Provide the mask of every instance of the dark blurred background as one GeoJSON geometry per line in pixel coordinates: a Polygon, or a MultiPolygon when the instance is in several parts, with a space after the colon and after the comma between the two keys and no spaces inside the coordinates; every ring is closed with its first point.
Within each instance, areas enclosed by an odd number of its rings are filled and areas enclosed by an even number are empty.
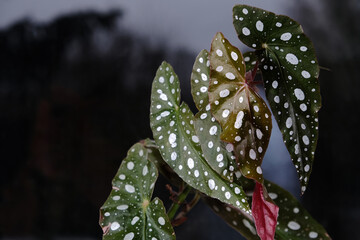
{"type": "MultiPolygon", "coordinates": [[[[0,177],[0,239],[101,239],[102,231],[98,224],[98,211],[111,191],[111,181],[130,146],[142,139],[152,136],[149,125],[149,105],[151,84],[157,68],[163,60],[170,62],[181,79],[183,100],[193,106],[190,94],[190,74],[196,54],[203,48],[209,49],[211,38],[218,31],[223,31],[232,43],[244,49],[237,39],[232,26],[231,8],[239,1],[226,0],[222,3],[202,5],[207,1],[174,3],[158,0],[151,4],[135,1],[131,4],[112,1],[107,8],[95,4],[87,6],[86,1],[63,8],[52,7],[45,1],[4,1],[0,5],[0,154],[1,158],[0,177]]],[[[282,141],[278,129],[274,128],[272,139],[264,161],[266,176],[296,195],[313,216],[326,228],[333,239],[360,239],[356,229],[360,224],[360,197],[359,176],[360,164],[357,152],[360,118],[359,69],[360,57],[360,2],[355,0],[338,1],[334,0],[302,1],[295,4],[277,0],[273,4],[256,1],[253,5],[291,16],[302,24],[307,35],[313,40],[321,66],[331,70],[321,70],[320,78],[323,107],[320,112],[320,133],[312,177],[307,192],[300,198],[296,174],[282,141]]],[[[203,204],[199,203],[190,214],[187,222],[175,230],[179,239],[243,239],[203,204]]],[[[156,187],[156,193],[169,205],[163,179],[156,187]]]]}

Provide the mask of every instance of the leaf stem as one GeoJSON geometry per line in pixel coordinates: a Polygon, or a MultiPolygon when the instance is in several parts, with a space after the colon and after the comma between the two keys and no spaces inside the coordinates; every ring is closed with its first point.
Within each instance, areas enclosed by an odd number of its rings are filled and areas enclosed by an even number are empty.
{"type": "Polygon", "coordinates": [[[182,191],[179,195],[176,202],[173,202],[173,203],[169,209],[167,214],[171,222],[171,220],[175,217],[176,213],[180,207],[186,199],[186,198],[190,192],[192,188],[188,185],[186,183],[186,185],[182,191]]]}

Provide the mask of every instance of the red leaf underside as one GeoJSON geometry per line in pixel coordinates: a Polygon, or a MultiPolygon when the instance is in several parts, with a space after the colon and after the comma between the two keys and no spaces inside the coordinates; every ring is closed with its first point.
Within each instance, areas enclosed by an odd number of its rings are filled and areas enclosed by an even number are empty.
{"type": "Polygon", "coordinates": [[[262,184],[256,182],[255,190],[254,191],[252,201],[252,211],[256,226],[257,232],[261,240],[273,240],[274,238],[276,228],[277,220],[279,209],[280,208],[273,203],[268,201],[264,198],[264,189],[262,184]]]}

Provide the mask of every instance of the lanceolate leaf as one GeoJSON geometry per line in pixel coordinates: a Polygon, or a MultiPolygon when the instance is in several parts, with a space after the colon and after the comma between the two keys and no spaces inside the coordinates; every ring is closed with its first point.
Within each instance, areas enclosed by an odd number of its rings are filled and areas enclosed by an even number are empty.
{"type": "Polygon", "coordinates": [[[250,211],[245,194],[239,185],[226,181],[210,167],[204,158],[201,149],[198,136],[196,136],[193,124],[194,117],[187,105],[184,103],[180,105],[180,94],[179,81],[177,76],[170,65],[164,62],[159,68],[153,83],[151,100],[150,115],[151,126],[155,141],[159,147],[159,150],[163,158],[176,173],[188,184],[192,187],[212,197],[242,209],[247,212],[251,212],[250,211]]]}
{"type": "Polygon", "coordinates": [[[206,50],[202,50],[197,57],[194,64],[191,77],[191,91],[193,98],[194,101],[198,109],[199,110],[206,107],[205,106],[209,104],[207,103],[209,102],[208,91],[210,79],[210,63],[208,57],[208,53],[206,50]]]}
{"type": "Polygon", "coordinates": [[[261,165],[270,138],[272,125],[271,120],[271,114],[263,99],[256,93],[250,83],[245,80],[245,64],[239,50],[228,42],[221,33],[217,33],[213,40],[210,54],[211,76],[211,81],[209,91],[209,98],[213,115],[222,127],[221,139],[234,145],[234,151],[240,165],[240,169],[245,176],[261,182],[263,181],[261,165]]]}
{"type": "Polygon", "coordinates": [[[224,143],[220,139],[221,128],[219,124],[212,115],[210,111],[210,107],[208,93],[210,78],[210,63],[208,59],[208,53],[206,50],[202,50],[196,59],[193,69],[191,80],[191,89],[194,100],[199,111],[195,117],[195,130],[199,140],[205,159],[212,168],[225,179],[232,181],[232,176],[234,171],[237,167],[235,161],[231,157],[236,158],[231,155],[233,148],[232,144],[228,144],[228,151],[223,147],[224,143]],[[218,130],[216,131],[210,131],[211,128],[218,130]]]}
{"type": "Polygon", "coordinates": [[[233,145],[229,143],[224,147],[225,143],[220,140],[221,129],[220,125],[211,114],[210,109],[209,103],[205,108],[198,112],[195,117],[195,129],[200,141],[201,147],[205,158],[208,163],[216,172],[229,181],[233,180],[234,171],[236,171],[238,167],[234,157],[231,153],[233,150],[233,145]],[[216,127],[217,131],[213,131],[216,127]]]}
{"type": "Polygon", "coordinates": [[[147,150],[140,144],[135,144],[129,151],[127,156],[122,162],[118,172],[112,182],[113,187],[109,197],[101,208],[100,213],[100,225],[104,232],[103,240],[120,239],[128,240],[137,239],[175,239],[175,235],[169,220],[166,214],[163,204],[160,199],[156,198],[151,201],[151,197],[158,174],[155,166],[147,158],[147,150]]]}
{"type": "Polygon", "coordinates": [[[250,47],[255,48],[257,56],[260,61],[260,67],[264,80],[265,90],[273,113],[277,121],[283,136],[284,141],[291,156],[294,164],[297,169],[302,187],[300,191],[305,192],[311,171],[318,135],[318,119],[317,113],[321,106],[321,102],[318,79],[319,69],[314,49],[311,42],[303,32],[302,27],[294,20],[286,16],[279,15],[260,9],[244,5],[238,5],[233,8],[234,25],[240,40],[250,47]]]}
{"type": "MultiPolygon", "coordinates": [[[[321,240],[331,239],[324,228],[315,220],[311,216],[291,194],[277,185],[265,180],[265,184],[269,193],[269,195],[279,207],[279,215],[277,221],[278,222],[275,234],[275,239],[280,240],[284,240],[323,239],[321,240]]],[[[204,196],[205,201],[214,211],[217,214],[224,219],[227,223],[241,234],[251,240],[260,238],[251,233],[256,233],[255,226],[252,218],[242,212],[216,200],[204,196]]],[[[253,186],[246,185],[248,186],[248,190],[253,189],[253,186]]]]}

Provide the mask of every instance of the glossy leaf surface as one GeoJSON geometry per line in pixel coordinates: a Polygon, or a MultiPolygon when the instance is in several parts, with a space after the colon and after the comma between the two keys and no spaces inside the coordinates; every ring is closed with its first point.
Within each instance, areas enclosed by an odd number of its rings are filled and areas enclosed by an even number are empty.
{"type": "Polygon", "coordinates": [[[233,10],[233,15],[234,25],[240,40],[250,47],[257,49],[256,53],[260,62],[260,67],[264,80],[266,95],[283,136],[284,141],[293,161],[298,173],[301,184],[301,191],[305,192],[311,171],[318,135],[318,118],[317,113],[321,106],[321,100],[318,79],[319,69],[314,49],[310,40],[303,32],[302,27],[295,21],[287,16],[279,15],[260,9],[244,5],[236,5],[233,10]]]}
{"type": "Polygon", "coordinates": [[[279,207],[274,204],[270,199],[265,199],[264,195],[267,196],[266,190],[263,185],[256,182],[256,184],[252,199],[252,211],[256,228],[258,234],[262,240],[273,240],[274,238],[278,215],[279,207]]]}
{"type": "Polygon", "coordinates": [[[226,179],[232,181],[233,173],[237,167],[235,161],[229,158],[233,157],[230,153],[233,149],[232,144],[228,145],[228,151],[223,147],[224,143],[220,140],[221,128],[220,124],[215,119],[212,115],[210,109],[208,93],[208,89],[210,80],[210,63],[208,59],[208,53],[206,50],[202,50],[196,59],[193,69],[191,80],[191,90],[194,100],[199,111],[195,117],[195,130],[205,158],[209,165],[219,174],[226,179]],[[218,131],[210,131],[211,128],[216,128],[218,131]]]}
{"type": "Polygon", "coordinates": [[[194,64],[191,77],[191,91],[193,98],[194,101],[198,109],[199,110],[203,109],[208,103],[209,102],[208,91],[210,80],[210,63],[208,57],[208,53],[206,50],[202,50],[197,57],[194,64]]]}
{"type": "Polygon", "coordinates": [[[233,150],[233,145],[229,143],[227,144],[220,140],[221,130],[222,132],[220,125],[211,114],[210,109],[210,105],[209,105],[203,109],[196,114],[195,119],[195,129],[200,141],[200,144],[205,158],[209,165],[219,174],[228,181],[232,181],[234,172],[238,168],[236,163],[235,158],[231,153],[233,150]],[[216,127],[217,131],[213,131],[216,127]]]}
{"type": "MultiPolygon", "coordinates": [[[[286,240],[291,239],[295,240],[312,239],[319,239],[326,240],[331,239],[324,228],[315,220],[311,216],[296,199],[288,192],[277,185],[265,180],[265,184],[268,190],[270,196],[279,207],[279,215],[277,221],[278,222],[275,234],[275,239],[280,240],[286,240]]],[[[226,204],[210,198],[204,197],[207,204],[211,207],[213,211],[221,217],[233,228],[248,239],[250,240],[261,239],[252,233],[256,232],[254,223],[251,217],[236,209],[232,208],[226,204]]],[[[241,185],[246,186],[244,190],[252,190],[255,185],[251,185],[249,181],[245,179],[247,183],[241,185]]]]}
{"type": "Polygon", "coordinates": [[[213,115],[220,124],[222,128],[221,140],[234,144],[234,149],[235,155],[240,165],[240,169],[244,176],[254,179],[262,183],[263,179],[261,165],[270,138],[272,126],[271,119],[271,113],[263,99],[256,92],[245,80],[245,64],[242,56],[239,50],[228,42],[221,33],[217,33],[212,42],[210,55],[211,75],[211,79],[209,91],[209,98],[211,106],[211,111],[213,115]]]}
{"type": "Polygon", "coordinates": [[[173,229],[167,216],[162,201],[156,198],[151,201],[151,197],[158,174],[155,165],[148,160],[147,150],[140,144],[135,144],[129,151],[127,157],[123,160],[119,169],[112,183],[113,186],[110,195],[100,210],[100,225],[104,232],[103,240],[118,239],[130,240],[135,239],[175,239],[175,235],[173,229]]]}
{"type": "Polygon", "coordinates": [[[153,83],[151,101],[150,114],[150,120],[154,138],[156,143],[163,158],[176,173],[188,184],[192,187],[212,197],[240,208],[250,213],[250,211],[245,194],[240,186],[226,181],[215,171],[210,167],[203,156],[199,142],[199,139],[194,130],[194,117],[189,108],[185,103],[180,104],[180,90],[179,81],[177,76],[170,65],[164,62],[159,68],[153,83]]]}
{"type": "Polygon", "coordinates": [[[154,163],[158,171],[172,184],[178,187],[182,185],[183,181],[182,180],[162,158],[157,146],[154,140],[146,139],[143,143],[148,152],[148,159],[153,163],[154,163]]]}

